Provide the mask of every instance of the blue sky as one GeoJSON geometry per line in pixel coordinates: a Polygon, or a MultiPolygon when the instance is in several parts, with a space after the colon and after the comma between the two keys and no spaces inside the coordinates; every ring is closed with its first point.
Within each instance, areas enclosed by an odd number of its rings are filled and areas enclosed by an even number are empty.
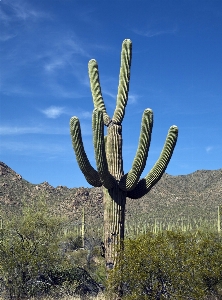
{"type": "Polygon", "coordinates": [[[161,152],[169,127],[176,124],[179,128],[179,135],[177,144],[166,172],[172,175],[188,174],[200,169],[208,169],[212,170],[222,168],[222,5],[222,1],[188,0],[173,1],[139,0],[31,0],[0,0],[0,78],[0,159],[27,180],[36,184],[47,181],[53,186],[62,185],[70,187],[89,186],[78,167],[72,147],[69,129],[69,120],[74,115],[79,117],[82,129],[84,145],[90,161],[95,168],[91,123],[93,105],[88,76],[88,61],[93,58],[97,60],[99,67],[101,87],[108,114],[112,117],[115,106],[118,82],[122,41],[127,38],[132,39],[133,47],[129,99],[123,124],[123,156],[125,173],[130,170],[137,148],[143,110],[150,107],[154,113],[154,124],[150,149],[144,175],[150,170],[161,152]]]}

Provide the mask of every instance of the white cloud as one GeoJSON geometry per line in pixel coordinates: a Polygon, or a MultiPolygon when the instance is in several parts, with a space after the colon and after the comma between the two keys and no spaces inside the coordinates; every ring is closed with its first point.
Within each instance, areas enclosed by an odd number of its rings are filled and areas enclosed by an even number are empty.
{"type": "Polygon", "coordinates": [[[31,156],[35,156],[37,151],[37,153],[53,154],[56,154],[63,153],[67,151],[66,147],[59,144],[54,144],[56,143],[50,144],[35,143],[31,142],[30,143],[22,142],[8,141],[6,142],[2,142],[0,152],[9,151],[18,154],[26,155],[31,156]]]}
{"type": "Polygon", "coordinates": [[[206,152],[209,153],[212,149],[213,151],[213,147],[212,146],[208,146],[207,148],[206,146],[206,152]]]}
{"type": "MultiPolygon", "coordinates": [[[[130,93],[132,94],[128,95],[128,104],[133,104],[137,103],[138,96],[135,94],[130,93]]],[[[102,93],[106,95],[107,95],[116,100],[117,99],[117,95],[114,94],[106,90],[102,93]]]]}
{"type": "Polygon", "coordinates": [[[128,99],[128,103],[131,104],[136,104],[137,102],[138,96],[134,94],[130,94],[132,95],[129,95],[128,99]]]}
{"type": "Polygon", "coordinates": [[[50,128],[41,126],[37,127],[31,127],[7,126],[0,126],[0,135],[14,135],[33,134],[69,134],[69,129],[67,125],[67,128],[50,128]]]}
{"type": "Polygon", "coordinates": [[[86,89],[81,89],[81,86],[77,88],[78,87],[68,87],[62,84],[56,76],[52,76],[54,77],[48,78],[44,84],[44,87],[49,94],[56,98],[62,99],[63,98],[76,99],[80,99],[85,97],[88,96],[86,89]]]}
{"type": "Polygon", "coordinates": [[[64,107],[60,107],[52,106],[44,110],[42,110],[42,113],[46,115],[47,118],[52,118],[54,119],[65,113],[66,113],[64,107]]]}
{"type": "Polygon", "coordinates": [[[90,58],[91,56],[89,54],[84,48],[78,40],[76,36],[71,36],[64,40],[64,43],[67,48],[69,48],[71,53],[74,54],[79,54],[85,57],[86,57],[90,58]]]}
{"type": "Polygon", "coordinates": [[[14,85],[13,85],[3,82],[2,86],[1,87],[1,92],[6,95],[11,95],[13,94],[25,96],[32,96],[37,94],[35,93],[27,88],[22,86],[23,87],[21,87],[14,85]]]}
{"type": "Polygon", "coordinates": [[[41,133],[42,131],[42,129],[38,127],[27,127],[7,126],[1,126],[0,129],[0,135],[15,135],[22,134],[37,133],[41,133]]]}
{"type": "Polygon", "coordinates": [[[38,10],[34,8],[34,7],[30,5],[30,2],[21,1],[17,0],[12,0],[8,1],[2,1],[2,4],[0,10],[1,21],[5,23],[6,24],[11,22],[20,21],[34,21],[38,19],[47,18],[51,18],[51,16],[43,11],[38,10]]]}
{"type": "Polygon", "coordinates": [[[45,86],[51,90],[51,93],[57,97],[74,98],[81,98],[84,94],[81,89],[86,86],[89,88],[89,80],[87,72],[87,65],[83,61],[87,57],[88,61],[91,57],[85,50],[86,46],[82,44],[78,37],[72,32],[68,36],[64,36],[57,39],[51,42],[51,48],[45,51],[45,53],[39,57],[40,65],[43,63],[42,67],[43,69],[45,79],[44,82],[45,86]],[[73,84],[77,80],[78,82],[75,88],[68,88],[68,85],[70,85],[70,80],[69,78],[73,78],[73,84]],[[65,78],[68,78],[66,84],[65,78]]]}
{"type": "Polygon", "coordinates": [[[133,32],[139,35],[145,36],[146,37],[150,37],[148,38],[160,35],[169,34],[174,34],[178,31],[177,28],[172,28],[174,29],[168,29],[160,30],[154,29],[150,29],[146,31],[142,30],[133,30],[133,32]]]}
{"type": "Polygon", "coordinates": [[[69,110],[68,109],[63,107],[52,106],[44,110],[41,110],[42,113],[46,115],[46,117],[55,119],[56,118],[63,114],[65,114],[71,116],[75,115],[76,116],[81,119],[92,119],[92,111],[83,111],[79,109],[75,109],[69,110]]]}
{"type": "Polygon", "coordinates": [[[84,111],[85,112],[80,112],[78,115],[79,118],[86,119],[92,119],[92,112],[84,111]]]}
{"type": "Polygon", "coordinates": [[[79,70],[79,59],[76,59],[75,55],[79,55],[83,57],[91,58],[91,57],[84,48],[81,44],[81,43],[77,37],[74,33],[72,33],[70,38],[70,36],[63,37],[53,43],[52,50],[51,50],[47,52],[43,55],[45,60],[49,60],[48,61],[44,66],[44,70],[49,73],[56,72],[56,71],[62,69],[60,68],[70,67],[73,71],[74,74],[78,74],[79,70]]]}
{"type": "Polygon", "coordinates": [[[11,20],[10,19],[9,15],[5,12],[4,11],[2,8],[2,5],[0,8],[0,19],[1,23],[7,23],[11,20]]]}
{"type": "Polygon", "coordinates": [[[44,88],[44,94],[49,93],[58,97],[73,98],[83,86],[89,86],[89,81],[87,73],[87,64],[85,64],[85,58],[91,59],[91,55],[89,55],[88,50],[91,46],[82,41],[81,36],[79,38],[72,29],[66,32],[59,28],[54,32],[46,29],[42,30],[42,25],[39,21],[46,18],[51,20],[52,17],[39,9],[32,2],[21,0],[2,0],[0,7],[0,25],[1,29],[0,42],[7,42],[9,39],[13,44],[12,51],[2,50],[1,64],[2,74],[4,73],[1,84],[1,91],[5,94],[14,94],[18,93],[25,94],[33,92],[35,95],[40,93],[44,88]],[[34,88],[25,84],[23,79],[25,72],[29,72],[30,76],[35,76],[36,84],[34,88]],[[68,88],[70,85],[70,78],[73,78],[74,85],[76,78],[80,84],[76,84],[77,88],[68,88]],[[33,43],[33,37],[41,33],[41,38],[35,38],[33,43]],[[34,20],[35,26],[30,25],[34,20]],[[35,75],[32,69],[35,69],[35,75]],[[22,76],[19,75],[22,71],[22,76]]]}
{"type": "Polygon", "coordinates": [[[65,60],[61,59],[62,58],[58,59],[56,58],[49,63],[45,64],[44,69],[46,70],[44,71],[51,72],[52,72],[57,69],[63,68],[65,65],[65,60]]]}
{"type": "Polygon", "coordinates": [[[105,89],[103,89],[103,94],[109,96],[114,99],[118,98],[116,97],[118,96],[114,94],[105,89]]]}
{"type": "Polygon", "coordinates": [[[0,41],[3,42],[7,41],[17,36],[14,34],[2,34],[0,37],[0,41]]]}

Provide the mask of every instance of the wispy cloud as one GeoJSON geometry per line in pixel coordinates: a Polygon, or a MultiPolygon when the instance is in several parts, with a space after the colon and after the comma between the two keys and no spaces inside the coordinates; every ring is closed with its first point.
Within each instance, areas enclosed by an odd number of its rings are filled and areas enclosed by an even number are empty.
{"type": "Polygon", "coordinates": [[[36,153],[48,154],[52,155],[63,153],[67,151],[66,147],[61,145],[62,144],[50,143],[46,143],[44,144],[35,142],[33,143],[10,141],[6,141],[8,142],[2,142],[1,145],[0,153],[2,153],[5,151],[9,151],[14,153],[19,154],[30,156],[36,156],[36,153]]]}
{"type": "Polygon", "coordinates": [[[52,73],[66,67],[70,67],[72,68],[74,73],[76,73],[75,70],[80,71],[77,69],[79,65],[79,58],[77,61],[76,56],[80,56],[84,57],[91,58],[91,57],[87,51],[86,51],[84,46],[82,45],[80,41],[74,33],[72,33],[71,36],[67,36],[57,40],[53,42],[53,46],[50,51],[46,52],[43,56],[44,60],[48,61],[44,64],[44,70],[48,73],[52,73]]]}
{"type": "Polygon", "coordinates": [[[1,86],[1,93],[5,95],[13,95],[13,94],[21,96],[31,96],[36,95],[36,90],[35,92],[28,88],[22,86],[18,86],[8,83],[3,82],[3,84],[1,86]]]}
{"type": "MultiPolygon", "coordinates": [[[[17,36],[15,35],[17,34],[5,34],[3,33],[0,37],[0,41],[3,42],[7,41],[17,36]]],[[[1,18],[1,14],[0,16],[1,18]]]]}
{"type": "Polygon", "coordinates": [[[89,86],[89,81],[87,73],[87,66],[85,63],[85,57],[89,60],[92,56],[88,53],[88,49],[92,47],[87,43],[72,30],[65,32],[60,28],[56,28],[54,32],[47,29],[42,30],[42,25],[41,21],[47,18],[50,22],[53,21],[53,16],[49,15],[40,9],[33,3],[26,0],[2,0],[0,7],[0,21],[1,31],[0,42],[6,42],[10,39],[14,45],[9,47],[13,51],[5,51],[3,46],[1,58],[1,68],[3,76],[1,80],[1,92],[8,95],[17,94],[27,96],[32,93],[36,95],[43,93],[48,95],[63,98],[80,98],[83,96],[82,87],[89,86]],[[30,82],[35,84],[27,85],[23,75],[29,72],[30,82]],[[36,24],[29,24],[34,21],[36,24]],[[33,42],[33,35],[35,37],[33,42]],[[23,76],[20,75],[22,71],[23,76]]]}
{"type": "Polygon", "coordinates": [[[65,114],[71,116],[75,115],[76,116],[81,119],[91,119],[92,117],[92,112],[88,111],[84,111],[79,109],[71,109],[71,110],[67,108],[63,107],[55,106],[51,106],[43,110],[39,110],[48,118],[54,119],[57,118],[63,114],[65,114]]]}
{"type": "Polygon", "coordinates": [[[214,147],[213,146],[209,146],[205,148],[206,152],[208,153],[213,150],[214,147]]]}
{"type": "Polygon", "coordinates": [[[8,14],[3,10],[2,6],[0,6],[0,17],[1,23],[7,23],[8,22],[10,18],[8,14]]]}
{"type": "Polygon", "coordinates": [[[14,135],[33,134],[69,134],[69,129],[67,125],[67,128],[51,128],[42,126],[32,127],[12,126],[0,126],[0,135],[14,135]]]}
{"type": "Polygon", "coordinates": [[[54,119],[59,117],[60,115],[65,114],[66,114],[65,109],[64,107],[52,106],[50,107],[45,109],[41,111],[47,118],[52,118],[54,119]]]}
{"type": "MultiPolygon", "coordinates": [[[[133,94],[131,93],[128,97],[128,104],[136,104],[139,96],[135,94],[133,94]]],[[[117,99],[117,95],[105,89],[103,92],[104,95],[107,95],[116,100],[117,99]]]]}
{"type": "Polygon", "coordinates": [[[38,127],[26,127],[6,126],[1,126],[0,129],[0,135],[15,135],[22,134],[37,133],[41,133],[42,131],[42,129],[38,127]]]}
{"type": "Polygon", "coordinates": [[[44,67],[45,71],[50,73],[55,71],[57,69],[63,68],[66,64],[66,60],[65,62],[64,58],[54,58],[56,59],[52,60],[48,63],[44,65],[44,67]]]}
{"type": "MultiPolygon", "coordinates": [[[[72,99],[81,99],[85,97],[88,97],[90,88],[87,90],[82,88],[78,81],[78,83],[75,87],[70,85],[71,86],[68,86],[60,82],[58,77],[56,76],[52,76],[54,77],[49,78],[48,77],[44,83],[44,86],[43,86],[47,93],[56,98],[59,99],[67,98],[72,99]]],[[[36,92],[39,93],[39,91],[36,92]]]]}
{"type": "Polygon", "coordinates": [[[130,96],[129,94],[128,100],[128,104],[136,104],[139,96],[135,94],[131,94],[130,96]]]}
{"type": "MultiPolygon", "coordinates": [[[[59,39],[48,44],[47,40],[51,40],[46,33],[46,36],[41,37],[41,44],[43,45],[38,45],[38,40],[35,49],[32,44],[31,46],[26,48],[25,53],[21,49],[17,49],[17,44],[15,44],[15,49],[11,52],[5,52],[1,59],[1,63],[2,75],[4,72],[4,77],[1,78],[1,92],[8,95],[17,94],[28,96],[33,94],[38,95],[42,93],[51,95],[62,98],[80,98],[85,96],[85,88],[82,92],[82,87],[85,86],[89,87],[89,79],[87,73],[87,66],[83,65],[81,62],[82,55],[88,55],[84,51],[71,49],[62,42],[63,46],[57,50],[57,44],[59,44],[59,39]],[[29,72],[31,77],[35,77],[35,86],[30,86],[25,83],[23,76],[19,76],[20,72],[25,73],[24,71],[29,72]],[[41,55],[37,49],[39,46],[43,49],[41,55]],[[31,71],[32,67],[36,70],[35,75],[31,71]],[[77,78],[78,82],[74,88],[75,81],[77,78]]],[[[80,44],[75,47],[81,47],[80,44]]]]}
{"type": "Polygon", "coordinates": [[[156,29],[151,29],[144,31],[145,30],[140,30],[134,29],[133,32],[139,35],[144,36],[149,38],[160,35],[170,34],[174,34],[179,30],[176,27],[175,28],[169,29],[164,29],[160,30],[156,29]]]}
{"type": "Polygon", "coordinates": [[[108,96],[114,99],[116,99],[117,95],[105,89],[103,89],[103,94],[108,96]]]}
{"type": "MultiPolygon", "coordinates": [[[[38,126],[7,126],[1,125],[0,128],[0,136],[4,136],[23,135],[30,134],[57,135],[68,135],[70,134],[69,125],[67,122],[67,127],[53,127],[40,125],[38,126]]],[[[87,121],[92,119],[92,113],[90,112],[84,111],[80,112],[79,110],[76,110],[75,114],[72,116],[76,115],[79,119],[86,120],[81,122],[81,130],[83,135],[88,136],[92,135],[92,130],[91,121],[90,123],[87,121]]],[[[2,145],[2,141],[1,141],[1,147],[2,145]]]]}
{"type": "Polygon", "coordinates": [[[30,2],[23,1],[19,0],[11,0],[9,1],[2,1],[0,9],[0,13],[1,21],[5,24],[6,24],[17,21],[35,21],[38,19],[47,18],[51,18],[51,16],[47,13],[43,11],[38,10],[33,6],[30,5],[30,2]]]}
{"type": "Polygon", "coordinates": [[[53,95],[66,98],[80,98],[84,96],[84,93],[82,93],[82,86],[86,86],[89,87],[89,79],[87,73],[87,66],[85,63],[85,57],[88,61],[92,56],[85,50],[87,45],[83,45],[79,38],[72,32],[68,36],[59,38],[51,42],[51,47],[46,46],[45,53],[39,58],[39,62],[43,69],[43,75],[45,79],[45,87],[50,90],[53,95]],[[79,82],[74,89],[72,85],[70,81],[70,77],[79,82]]]}
{"type": "Polygon", "coordinates": [[[82,112],[81,112],[78,114],[79,118],[86,119],[92,119],[92,112],[84,111],[82,112]]]}

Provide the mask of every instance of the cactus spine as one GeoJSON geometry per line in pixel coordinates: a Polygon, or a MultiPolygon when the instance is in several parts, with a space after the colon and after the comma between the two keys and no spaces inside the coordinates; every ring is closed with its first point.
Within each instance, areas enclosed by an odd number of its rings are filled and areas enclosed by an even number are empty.
{"type": "Polygon", "coordinates": [[[176,144],[178,133],[178,129],[175,125],[170,127],[164,146],[159,158],[149,173],[142,180],[140,177],[145,167],[150,144],[153,122],[153,113],[151,109],[146,109],[143,114],[138,148],[131,169],[128,173],[124,174],[123,168],[122,151],[122,129],[121,124],[123,119],[128,98],[132,47],[132,43],[129,39],[125,39],[122,45],[120,73],[116,107],[112,119],[108,116],[103,99],[100,84],[98,67],[97,62],[93,59],[89,61],[88,68],[94,107],[92,120],[93,138],[94,147],[97,170],[92,167],[85,152],[82,140],[80,124],[78,118],[74,116],[70,121],[70,129],[73,147],[78,164],[88,183],[96,187],[103,186],[104,216],[104,235],[105,257],[106,265],[108,269],[112,269],[116,259],[116,247],[121,246],[124,238],[124,231],[125,211],[126,197],[137,199],[145,195],[156,184],[163,174],[169,162],[176,144]],[[104,136],[104,126],[107,126],[107,136],[104,136]]]}

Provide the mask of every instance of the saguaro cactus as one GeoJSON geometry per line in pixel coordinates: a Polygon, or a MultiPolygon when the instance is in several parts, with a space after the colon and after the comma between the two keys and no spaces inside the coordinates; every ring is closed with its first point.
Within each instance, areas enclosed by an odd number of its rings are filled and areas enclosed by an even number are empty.
{"type": "Polygon", "coordinates": [[[145,195],[156,184],[163,174],[169,162],[176,144],[178,133],[178,129],[175,125],[170,127],[163,149],[158,160],[145,178],[140,179],[146,163],[151,137],[153,122],[153,113],[151,109],[146,109],[143,114],[138,148],[131,169],[128,173],[124,174],[123,168],[122,151],[122,128],[121,124],[123,119],[128,98],[132,47],[132,40],[126,39],[122,43],[121,61],[118,92],[116,106],[112,119],[108,116],[103,99],[100,85],[98,67],[96,60],[90,60],[88,65],[91,88],[94,105],[94,109],[92,119],[93,139],[97,171],[92,167],[85,152],[82,140],[80,123],[77,117],[72,117],[70,121],[70,128],[73,146],[78,164],[88,183],[96,187],[103,186],[104,212],[104,236],[105,258],[107,268],[112,269],[114,265],[116,257],[116,253],[114,249],[119,246],[124,238],[124,226],[126,197],[137,199],[145,195]],[[104,125],[107,126],[107,136],[104,136],[104,125]]]}

